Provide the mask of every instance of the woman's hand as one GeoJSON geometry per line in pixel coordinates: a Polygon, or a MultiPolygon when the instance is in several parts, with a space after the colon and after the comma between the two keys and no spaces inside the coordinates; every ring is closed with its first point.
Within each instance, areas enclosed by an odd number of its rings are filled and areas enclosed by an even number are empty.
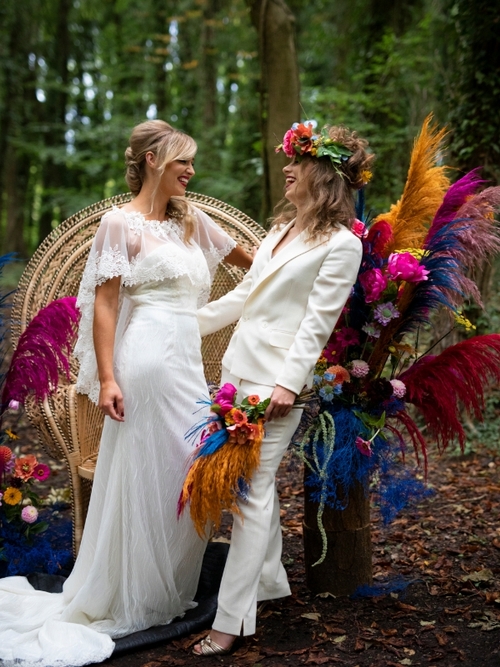
{"type": "Polygon", "coordinates": [[[117,383],[113,380],[101,384],[98,406],[102,410],[104,414],[112,419],[120,422],[124,422],[124,414],[123,395],[117,383]]]}
{"type": "Polygon", "coordinates": [[[267,421],[271,421],[273,419],[286,417],[291,411],[297,395],[293,392],[278,385],[276,385],[271,396],[271,400],[267,408],[264,416],[267,421]]]}
{"type": "Polygon", "coordinates": [[[225,258],[224,261],[232,265],[243,268],[248,269],[251,267],[253,260],[254,255],[249,255],[241,246],[237,245],[225,258]]]}

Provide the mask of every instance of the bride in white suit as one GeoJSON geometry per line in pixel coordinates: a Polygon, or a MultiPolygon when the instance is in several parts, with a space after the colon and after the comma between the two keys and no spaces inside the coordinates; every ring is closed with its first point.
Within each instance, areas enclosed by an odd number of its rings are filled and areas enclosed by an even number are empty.
{"type": "Polygon", "coordinates": [[[287,204],[274,221],[273,227],[256,254],[252,267],[241,284],[233,291],[197,312],[202,337],[239,320],[223,360],[222,382],[230,382],[238,388],[238,401],[251,394],[272,398],[266,413],[266,435],[262,443],[260,466],[253,476],[248,502],[241,504],[241,516],[234,515],[231,544],[219,595],[218,610],[210,635],[193,649],[196,655],[228,654],[237,636],[254,634],[257,602],[289,595],[290,590],[281,558],[281,532],[275,476],[279,464],[300,419],[300,410],[291,410],[295,399],[305,385],[311,386],[314,366],[335,326],[357,276],[362,254],[362,244],[351,230],[355,218],[354,193],[370,178],[369,166],[374,156],[366,152],[367,142],[343,127],[329,127],[315,135],[312,126],[295,124],[285,135],[281,148],[293,159],[284,169],[287,204]]]}

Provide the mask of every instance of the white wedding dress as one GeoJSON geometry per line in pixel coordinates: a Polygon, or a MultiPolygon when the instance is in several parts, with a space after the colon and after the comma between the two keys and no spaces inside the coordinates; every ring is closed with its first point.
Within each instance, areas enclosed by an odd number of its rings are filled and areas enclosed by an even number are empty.
{"type": "Polygon", "coordinates": [[[184,435],[203,415],[196,402],[207,393],[202,366],[196,308],[209,294],[210,277],[219,262],[236,244],[204,213],[194,209],[198,227],[193,244],[183,244],[177,221],[147,222],[141,214],[114,210],[103,217],[83,276],[78,301],[81,312],[79,337],[75,352],[82,364],[76,388],[97,401],[99,388],[92,338],[93,309],[95,286],[114,276],[121,276],[120,310],[115,343],[115,376],[124,396],[125,423],[105,420],[89,509],[79,555],[60,595],[35,590],[23,576],[0,579],[0,664],[4,667],[73,667],[103,660],[113,653],[113,639],[160,624],[166,624],[192,607],[206,543],[194,531],[188,511],[178,520],[176,510],[191,448],[184,435]]]}

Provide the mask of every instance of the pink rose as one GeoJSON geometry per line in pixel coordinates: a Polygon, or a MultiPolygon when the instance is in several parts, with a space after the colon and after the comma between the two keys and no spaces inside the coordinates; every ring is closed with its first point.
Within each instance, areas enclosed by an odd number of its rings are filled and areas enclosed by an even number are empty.
{"type": "Polygon", "coordinates": [[[429,271],[425,269],[415,257],[408,251],[403,253],[393,253],[388,257],[387,275],[392,280],[398,279],[408,282],[417,283],[428,279],[429,271]]]}
{"type": "Polygon", "coordinates": [[[355,235],[359,238],[363,238],[364,237],[366,232],[366,228],[365,224],[361,221],[357,219],[355,219],[353,224],[351,228],[352,233],[355,235]]]}
{"type": "Polygon", "coordinates": [[[227,401],[232,404],[235,396],[237,392],[237,388],[230,383],[225,383],[218,391],[215,398],[215,402],[219,403],[222,401],[227,401]]]}
{"type": "Polygon", "coordinates": [[[370,303],[379,299],[381,295],[386,288],[388,283],[387,278],[383,275],[381,269],[375,268],[360,274],[359,279],[361,285],[365,293],[365,299],[366,303],[370,303]]]}
{"type": "Polygon", "coordinates": [[[215,397],[214,402],[211,407],[212,411],[223,416],[228,412],[234,408],[234,398],[237,392],[237,388],[230,383],[226,383],[220,388],[215,397]]]}
{"type": "Polygon", "coordinates": [[[288,158],[293,158],[296,154],[292,144],[292,139],[294,136],[294,129],[289,129],[285,134],[283,138],[283,144],[282,142],[284,152],[288,158]]]}

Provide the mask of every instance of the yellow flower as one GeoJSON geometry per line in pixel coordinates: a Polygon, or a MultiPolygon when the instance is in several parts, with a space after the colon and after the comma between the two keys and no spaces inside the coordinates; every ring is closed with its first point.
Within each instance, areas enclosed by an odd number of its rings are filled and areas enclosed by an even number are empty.
{"type": "Polygon", "coordinates": [[[372,178],[372,172],[368,170],[363,170],[361,173],[361,177],[364,184],[367,184],[372,178]]]}
{"type": "Polygon", "coordinates": [[[2,500],[6,503],[10,505],[17,505],[22,499],[22,495],[19,489],[12,487],[8,487],[5,491],[2,500]]]}
{"type": "Polygon", "coordinates": [[[458,312],[454,314],[455,321],[457,325],[462,326],[464,327],[467,332],[476,329],[476,326],[474,325],[463,315],[461,311],[458,311],[458,312]]]}
{"type": "Polygon", "coordinates": [[[414,257],[419,260],[423,258],[423,257],[427,255],[427,251],[423,249],[419,248],[408,248],[404,249],[399,249],[396,251],[398,254],[405,253],[409,253],[414,257]]]}
{"type": "Polygon", "coordinates": [[[18,440],[19,438],[19,436],[9,429],[5,429],[5,432],[9,439],[14,440],[18,440]]]}

